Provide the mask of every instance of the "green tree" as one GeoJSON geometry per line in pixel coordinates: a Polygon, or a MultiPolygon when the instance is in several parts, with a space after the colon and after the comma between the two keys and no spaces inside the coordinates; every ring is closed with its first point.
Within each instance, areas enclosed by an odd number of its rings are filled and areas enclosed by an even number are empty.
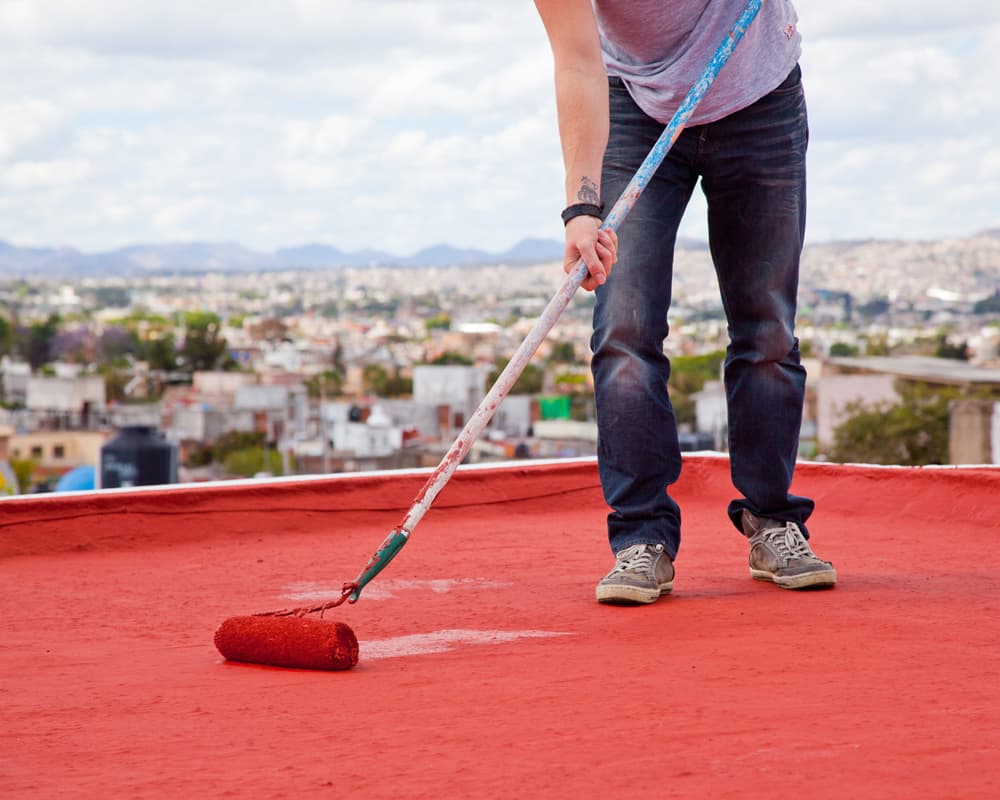
{"type": "MultiPolygon", "coordinates": [[[[540,394],[543,388],[545,373],[544,369],[534,364],[528,363],[509,392],[511,395],[540,394]]],[[[488,379],[489,386],[495,384],[501,373],[506,367],[509,360],[501,357],[494,360],[494,368],[488,379]]]]}
{"type": "Polygon", "coordinates": [[[949,402],[961,395],[960,391],[953,387],[933,387],[920,382],[896,381],[896,391],[900,398],[898,403],[883,403],[872,405],[858,402],[848,405],[846,410],[849,416],[834,432],[834,442],[828,456],[834,461],[917,466],[948,463],[949,429],[949,402]]]}
{"type": "Polygon", "coordinates": [[[427,331],[438,330],[450,330],[452,322],[451,316],[444,312],[440,312],[425,320],[425,328],[427,331]]]}
{"type": "Polygon", "coordinates": [[[412,394],[413,390],[413,384],[412,379],[401,374],[398,367],[388,379],[383,389],[383,397],[404,397],[412,394]]]}
{"type": "Polygon", "coordinates": [[[0,356],[12,354],[15,350],[17,345],[17,331],[15,325],[5,317],[0,314],[0,356]]]}
{"type": "Polygon", "coordinates": [[[231,451],[223,462],[225,471],[230,474],[246,477],[252,477],[260,472],[269,472],[275,475],[283,475],[283,470],[281,454],[275,450],[257,447],[231,451]]]}
{"type": "Polygon", "coordinates": [[[189,312],[184,316],[185,338],[179,352],[187,371],[212,370],[223,366],[227,349],[227,342],[221,334],[221,320],[216,314],[208,312],[189,312]]]}
{"type": "Polygon", "coordinates": [[[829,353],[831,357],[846,357],[858,355],[859,350],[856,346],[842,342],[836,342],[830,346],[829,353]]]}
{"type": "Polygon", "coordinates": [[[670,391],[670,400],[673,410],[675,419],[678,425],[695,425],[697,420],[695,399],[689,393],[678,391],[670,391]]]}
{"type": "Polygon", "coordinates": [[[725,352],[720,350],[693,356],[675,356],[671,358],[671,363],[669,384],[672,389],[690,393],[701,391],[706,381],[719,379],[722,364],[725,358],[725,352]]]}
{"type": "Polygon", "coordinates": [[[174,336],[168,332],[163,335],[143,341],[139,349],[140,357],[149,363],[151,370],[172,371],[177,369],[177,362],[178,354],[175,344],[174,336]]]}
{"type": "Polygon", "coordinates": [[[119,318],[109,321],[109,323],[126,327],[132,330],[136,329],[143,323],[154,326],[161,329],[165,328],[171,323],[165,316],[158,314],[154,314],[143,309],[137,309],[131,313],[119,318]]]}
{"type": "Polygon", "coordinates": [[[475,362],[463,354],[452,351],[445,351],[430,362],[433,365],[471,365],[475,362]]]}
{"type": "Polygon", "coordinates": [[[940,333],[937,338],[937,346],[934,353],[935,357],[966,361],[969,360],[970,354],[967,341],[963,341],[957,344],[954,344],[950,342],[946,333],[940,333]]]}
{"type": "Polygon", "coordinates": [[[343,390],[343,373],[337,369],[328,369],[305,380],[308,396],[315,399],[326,397],[326,398],[340,396],[343,390]]]}
{"type": "Polygon", "coordinates": [[[32,324],[27,332],[25,347],[25,355],[32,369],[36,370],[50,361],[51,344],[59,331],[61,321],[58,315],[52,314],[44,322],[32,324]]]}
{"type": "Polygon", "coordinates": [[[595,419],[595,411],[594,396],[593,392],[588,391],[574,394],[571,397],[571,419],[579,421],[591,421],[595,419]]]}
{"type": "Polygon", "coordinates": [[[569,341],[559,341],[554,344],[548,358],[549,362],[568,364],[577,363],[575,348],[573,343],[569,341]]]}
{"type": "Polygon", "coordinates": [[[693,356],[675,356],[671,358],[671,367],[668,385],[671,402],[677,423],[691,425],[696,422],[695,403],[692,395],[702,390],[706,381],[718,379],[725,354],[721,349],[707,353],[693,356]]]}
{"type": "Polygon", "coordinates": [[[232,452],[256,448],[262,448],[265,442],[265,436],[264,432],[248,431],[228,431],[218,436],[211,448],[213,459],[223,464],[232,452]]]}
{"type": "Polygon", "coordinates": [[[189,467],[202,467],[210,465],[214,462],[212,446],[199,442],[186,447],[183,451],[184,466],[189,467]]]}
{"type": "Polygon", "coordinates": [[[376,364],[370,364],[363,367],[362,378],[365,390],[379,397],[397,397],[412,394],[412,379],[402,376],[398,366],[391,375],[384,367],[376,364]]]}
{"type": "Polygon", "coordinates": [[[29,458],[25,459],[12,458],[10,461],[11,468],[17,479],[20,493],[25,493],[30,489],[33,484],[33,477],[38,464],[35,460],[29,458]]]}
{"type": "Polygon", "coordinates": [[[388,378],[388,373],[385,368],[377,364],[368,364],[363,367],[362,374],[362,384],[363,388],[366,392],[380,396],[388,378]]]}
{"type": "Polygon", "coordinates": [[[866,356],[886,356],[891,355],[891,348],[886,334],[880,334],[869,337],[866,341],[864,351],[866,356]]]}
{"type": "Polygon", "coordinates": [[[257,448],[263,449],[265,442],[265,434],[261,432],[235,431],[227,431],[218,437],[214,443],[197,443],[186,449],[185,458],[185,466],[194,467],[207,466],[213,463],[223,464],[231,453],[244,450],[251,450],[257,448]]]}
{"type": "Polygon", "coordinates": [[[103,377],[105,385],[106,400],[114,402],[127,402],[129,398],[126,396],[125,389],[129,379],[126,375],[118,371],[113,367],[109,365],[101,365],[98,369],[98,373],[103,377]]]}
{"type": "Polygon", "coordinates": [[[565,373],[559,373],[555,375],[554,380],[555,384],[562,389],[571,390],[576,390],[585,389],[587,385],[587,375],[570,372],[565,373]]]}

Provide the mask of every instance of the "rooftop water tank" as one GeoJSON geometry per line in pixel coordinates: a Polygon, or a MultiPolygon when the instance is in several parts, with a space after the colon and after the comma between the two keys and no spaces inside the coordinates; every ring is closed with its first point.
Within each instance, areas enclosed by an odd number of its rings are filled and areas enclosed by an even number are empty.
{"type": "Polygon", "coordinates": [[[170,484],[177,482],[177,447],[166,441],[161,433],[152,425],[124,426],[115,436],[101,447],[99,488],[110,488],[170,484]]]}

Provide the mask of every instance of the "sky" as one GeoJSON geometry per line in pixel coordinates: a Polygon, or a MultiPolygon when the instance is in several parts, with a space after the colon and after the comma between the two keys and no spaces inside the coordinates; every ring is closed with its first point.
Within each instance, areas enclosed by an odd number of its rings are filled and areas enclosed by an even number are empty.
{"type": "MultiPolygon", "coordinates": [[[[440,241],[499,252],[525,237],[560,238],[563,176],[556,124],[551,51],[531,0],[142,0],[0,0],[0,239],[23,246],[71,246],[93,252],[143,242],[226,241],[261,250],[318,242],[349,250],[373,247],[405,256],[440,241]]],[[[993,0],[839,0],[797,0],[810,124],[808,240],[956,238],[1000,225],[1000,2],[993,0]]],[[[705,239],[704,206],[697,191],[680,234],[705,239]]]]}

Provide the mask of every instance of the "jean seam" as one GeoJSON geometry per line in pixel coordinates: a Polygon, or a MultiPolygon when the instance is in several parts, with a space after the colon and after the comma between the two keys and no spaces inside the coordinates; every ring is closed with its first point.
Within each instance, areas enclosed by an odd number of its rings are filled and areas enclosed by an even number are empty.
{"type": "Polygon", "coordinates": [[[698,141],[695,156],[695,164],[701,163],[706,143],[707,143],[708,129],[709,125],[704,125],[699,132],[698,141]]]}

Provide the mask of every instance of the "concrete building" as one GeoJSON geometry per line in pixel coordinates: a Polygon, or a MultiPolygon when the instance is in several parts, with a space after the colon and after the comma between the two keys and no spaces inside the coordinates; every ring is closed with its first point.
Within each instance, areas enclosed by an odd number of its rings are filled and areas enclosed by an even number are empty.
{"type": "Polygon", "coordinates": [[[193,374],[192,387],[194,391],[202,395],[235,397],[238,391],[243,387],[256,385],[259,381],[258,376],[252,373],[217,371],[197,371],[193,374]]]}
{"type": "Polygon", "coordinates": [[[537,406],[533,398],[529,395],[508,395],[502,402],[495,414],[492,423],[493,429],[504,434],[509,437],[515,438],[527,436],[532,429],[537,415],[537,406]]]}
{"type": "Polygon", "coordinates": [[[1000,402],[992,400],[960,400],[951,402],[949,407],[950,417],[949,440],[949,463],[954,464],[1000,464],[1000,402]]]}
{"type": "Polygon", "coordinates": [[[7,403],[13,405],[22,405],[26,404],[28,383],[31,377],[32,371],[29,363],[13,360],[5,355],[0,363],[0,374],[2,378],[3,399],[7,403]]]}
{"type": "Polygon", "coordinates": [[[254,416],[256,429],[265,431],[269,439],[276,440],[286,437],[294,439],[306,437],[309,416],[307,392],[304,385],[299,383],[292,385],[248,385],[240,387],[237,391],[233,408],[238,411],[251,412],[254,416]]]}
{"type": "Polygon", "coordinates": [[[486,367],[478,365],[418,365],[413,368],[413,398],[415,402],[435,406],[447,405],[451,407],[452,415],[451,423],[454,428],[461,429],[474,412],[486,394],[485,385],[488,372],[486,367]]]}
{"type": "Polygon", "coordinates": [[[270,346],[263,351],[262,363],[257,367],[263,371],[268,370],[292,373],[298,373],[302,370],[303,364],[302,354],[294,343],[290,341],[283,341],[270,346]]]}
{"type": "Polygon", "coordinates": [[[455,324],[451,330],[438,332],[433,341],[432,352],[439,354],[447,351],[462,353],[472,359],[481,359],[485,361],[491,361],[497,352],[498,344],[504,334],[503,328],[495,323],[477,322],[464,322],[455,324]]]}
{"type": "Polygon", "coordinates": [[[817,391],[816,432],[819,448],[833,444],[835,429],[848,419],[853,404],[862,403],[868,406],[898,402],[898,397],[894,385],[897,378],[894,374],[865,372],[861,373],[825,371],[819,382],[817,391]]]}
{"type": "Polygon", "coordinates": [[[222,434],[232,431],[244,431],[249,432],[255,430],[255,417],[252,411],[236,409],[230,406],[212,405],[208,403],[194,403],[189,405],[176,405],[171,412],[169,428],[167,432],[169,439],[174,442],[193,441],[204,443],[214,442],[222,434]]]}
{"type": "Polygon", "coordinates": [[[450,407],[417,402],[409,399],[379,398],[378,407],[392,420],[393,425],[405,430],[414,431],[419,437],[427,439],[440,439],[445,438],[443,431],[451,432],[450,417],[450,407]]]}
{"type": "Polygon", "coordinates": [[[88,430],[58,430],[54,431],[38,431],[10,435],[7,445],[10,459],[30,459],[35,461],[40,472],[54,474],[82,465],[98,466],[101,447],[108,437],[108,433],[88,430]]]}
{"type": "Polygon", "coordinates": [[[54,376],[34,375],[28,378],[25,405],[29,410],[80,413],[90,410],[96,411],[104,409],[106,404],[106,394],[104,378],[99,375],[58,375],[54,376]]]}
{"type": "Polygon", "coordinates": [[[695,403],[696,431],[711,435],[715,449],[724,450],[727,445],[727,438],[728,422],[726,396],[722,381],[707,381],[703,386],[702,390],[691,395],[695,403]]]}
{"type": "Polygon", "coordinates": [[[384,457],[389,456],[402,448],[403,440],[403,429],[392,424],[391,419],[376,404],[365,421],[338,420],[333,423],[331,434],[333,449],[338,452],[346,451],[358,458],[384,457]]]}
{"type": "Polygon", "coordinates": [[[534,423],[534,437],[536,441],[535,456],[546,458],[563,458],[596,455],[598,438],[597,423],[592,421],[580,421],[565,419],[555,419],[551,420],[539,420],[534,423]]]}
{"type": "Polygon", "coordinates": [[[951,463],[998,463],[1000,434],[995,414],[1000,393],[1000,368],[977,367],[961,360],[914,356],[892,357],[851,357],[833,358],[824,363],[824,370],[818,386],[818,434],[821,445],[829,445],[833,439],[833,430],[847,418],[847,410],[851,403],[860,401],[866,405],[898,402],[895,384],[897,380],[917,381],[933,385],[958,387],[982,395],[981,399],[957,401],[952,404],[949,437],[949,459],[951,463]]]}

